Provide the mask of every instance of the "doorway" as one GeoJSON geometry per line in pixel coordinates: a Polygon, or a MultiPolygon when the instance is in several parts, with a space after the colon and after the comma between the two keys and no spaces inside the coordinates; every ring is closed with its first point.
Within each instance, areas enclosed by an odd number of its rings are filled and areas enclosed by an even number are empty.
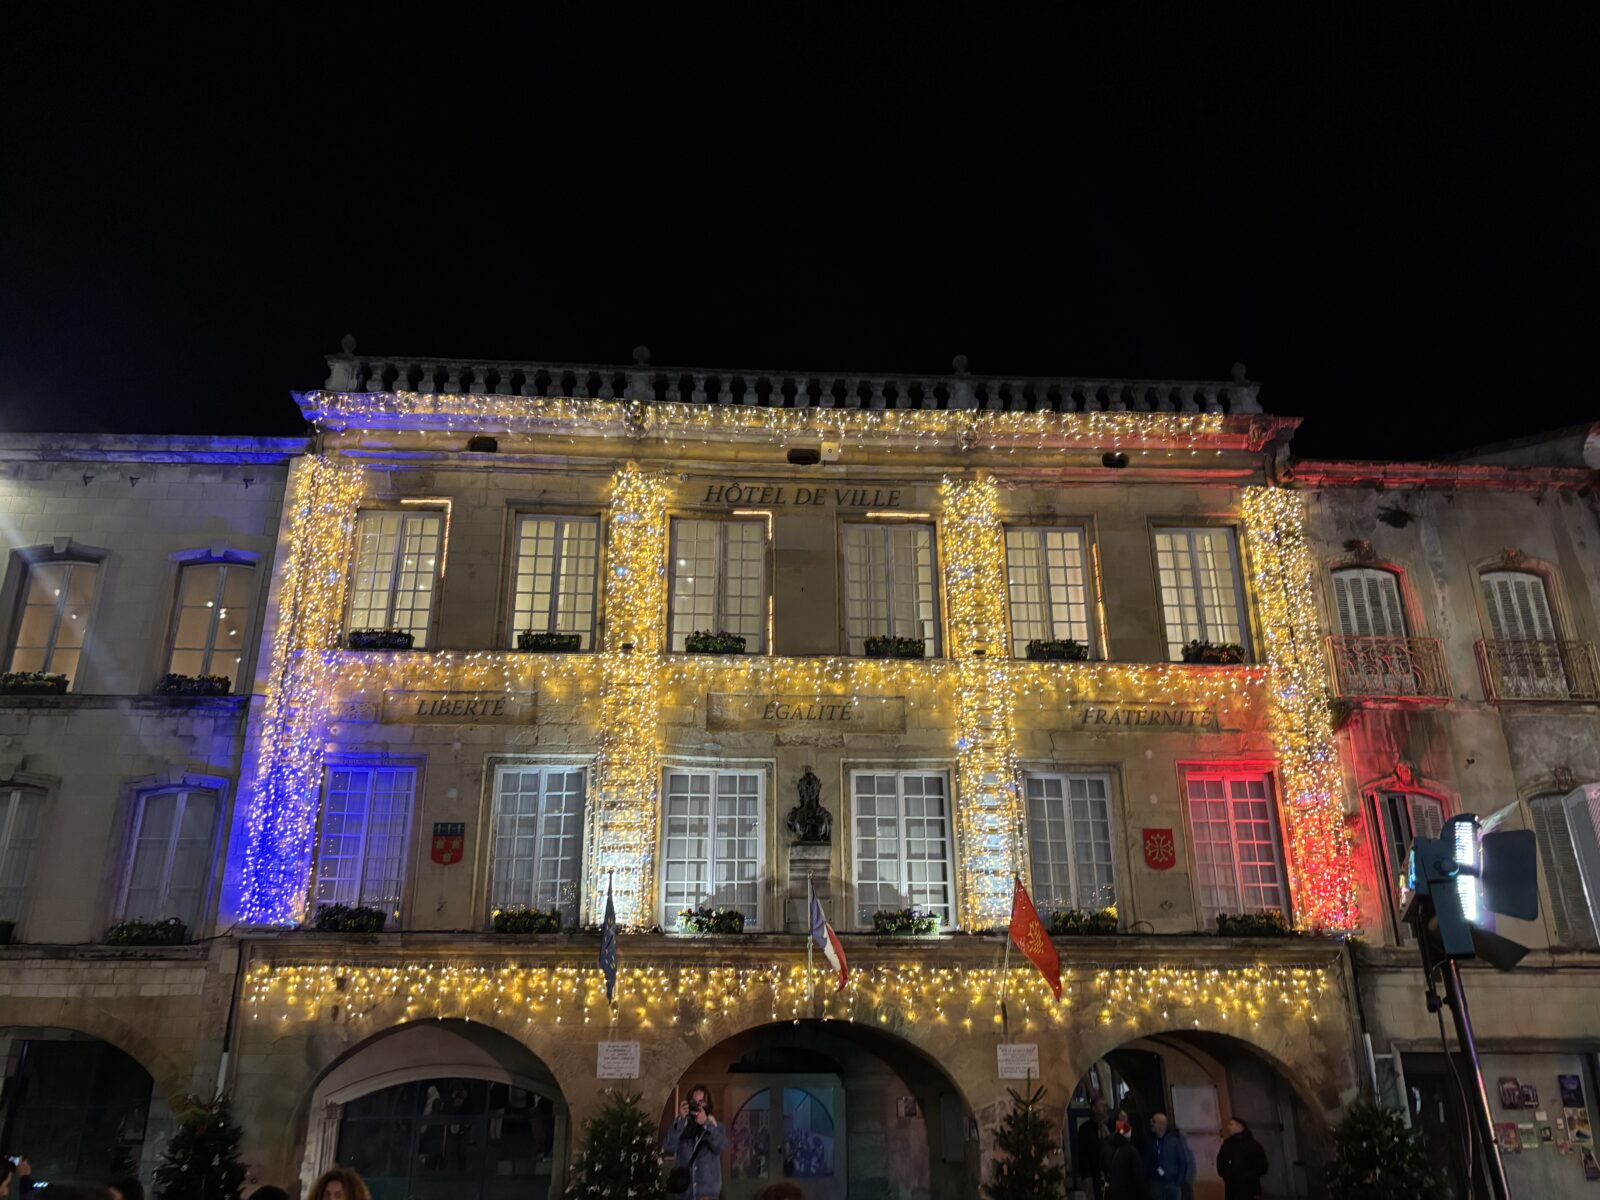
{"type": "Polygon", "coordinates": [[[847,1156],[844,1088],[839,1076],[793,1074],[741,1079],[727,1090],[731,1113],[728,1125],[728,1174],[723,1191],[728,1200],[750,1200],[769,1185],[780,1180],[790,1183],[808,1200],[844,1200],[847,1156]]]}

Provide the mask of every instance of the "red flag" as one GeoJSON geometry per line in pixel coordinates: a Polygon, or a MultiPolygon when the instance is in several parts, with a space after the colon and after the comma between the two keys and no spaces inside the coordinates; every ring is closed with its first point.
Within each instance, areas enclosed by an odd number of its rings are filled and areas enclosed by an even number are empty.
{"type": "Polygon", "coordinates": [[[1057,950],[1049,937],[1032,901],[1020,880],[1016,877],[1009,936],[1021,951],[1038,969],[1052,988],[1057,1001],[1061,999],[1060,966],[1057,950]]]}

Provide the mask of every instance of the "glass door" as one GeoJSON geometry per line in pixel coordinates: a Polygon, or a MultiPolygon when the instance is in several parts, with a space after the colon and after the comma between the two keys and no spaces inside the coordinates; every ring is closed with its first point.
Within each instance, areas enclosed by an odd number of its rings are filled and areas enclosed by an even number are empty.
{"type": "Polygon", "coordinates": [[[829,1075],[785,1075],[744,1078],[728,1090],[731,1114],[728,1129],[728,1155],[723,1194],[729,1200],[750,1200],[770,1184],[782,1181],[797,1187],[806,1200],[845,1200],[848,1174],[845,1148],[844,1090],[838,1077],[829,1075]]]}

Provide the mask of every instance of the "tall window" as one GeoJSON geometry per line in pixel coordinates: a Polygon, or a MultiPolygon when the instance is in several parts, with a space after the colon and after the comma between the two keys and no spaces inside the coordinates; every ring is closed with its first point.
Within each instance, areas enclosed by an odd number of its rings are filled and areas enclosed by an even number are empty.
{"type": "Polygon", "coordinates": [[[581,837],[585,790],[585,773],[582,768],[505,765],[496,770],[494,839],[491,879],[491,903],[496,908],[514,905],[560,909],[570,922],[576,916],[581,865],[581,837]]]}
{"type": "Polygon", "coordinates": [[[314,892],[315,905],[339,903],[380,907],[394,920],[400,915],[416,775],[413,767],[335,766],[328,770],[317,856],[314,892]]]}
{"type": "Polygon", "coordinates": [[[0,790],[0,920],[16,922],[21,920],[25,904],[33,856],[41,828],[44,803],[44,794],[34,789],[13,786],[0,790]]]}
{"type": "Polygon", "coordinates": [[[1400,790],[1382,790],[1372,796],[1381,830],[1388,886],[1388,902],[1395,916],[1395,933],[1403,941],[1408,939],[1408,927],[1400,922],[1397,906],[1399,882],[1405,878],[1407,860],[1416,838],[1436,838],[1441,837],[1446,814],[1443,803],[1435,797],[1420,793],[1400,790]]]}
{"type": "Polygon", "coordinates": [[[1529,801],[1549,896],[1551,912],[1560,945],[1600,948],[1600,843],[1600,787],[1582,787],[1566,795],[1545,795],[1529,801]]]}
{"type": "Polygon", "coordinates": [[[67,675],[70,688],[85,642],[98,582],[98,563],[83,561],[39,561],[28,565],[9,668],[12,672],[42,672],[67,675]]]}
{"type": "Polygon", "coordinates": [[[443,537],[443,513],[431,511],[365,510],[358,515],[356,567],[350,606],[349,629],[394,629],[412,632],[415,647],[422,648],[427,641],[443,537]]]}
{"type": "Polygon", "coordinates": [[[1404,638],[1407,633],[1397,578],[1392,571],[1370,568],[1344,568],[1333,571],[1335,605],[1341,635],[1348,637],[1381,637],[1404,638]]]}
{"type": "Polygon", "coordinates": [[[1185,774],[1198,889],[1206,928],[1214,928],[1217,914],[1278,911],[1289,914],[1270,778],[1262,773],[1192,768],[1185,774]]]}
{"type": "Polygon", "coordinates": [[[935,657],[940,654],[934,527],[930,524],[878,523],[846,523],[845,532],[846,620],[849,654],[863,655],[865,639],[881,636],[924,639],[926,656],[935,657]]]}
{"type": "Polygon", "coordinates": [[[1225,528],[1159,528],[1155,534],[1156,558],[1169,660],[1181,660],[1183,646],[1192,640],[1246,645],[1243,599],[1233,530],[1225,528]]]}
{"type": "Polygon", "coordinates": [[[1089,646],[1091,634],[1086,538],[1081,528],[1012,527],[1005,530],[1013,657],[1024,658],[1028,642],[1035,640],[1073,640],[1089,646]]]}
{"type": "Polygon", "coordinates": [[[1029,773],[1024,779],[1029,825],[1034,901],[1048,910],[1077,909],[1096,911],[1116,904],[1110,818],[1109,780],[1105,775],[1029,773]]]}
{"type": "Polygon", "coordinates": [[[1480,576],[1480,585],[1488,617],[1493,645],[1488,648],[1495,667],[1499,694],[1510,699],[1566,698],[1569,694],[1568,678],[1551,611],[1546,580],[1541,574],[1524,571],[1487,571],[1480,576]]]}
{"type": "Polygon", "coordinates": [[[671,620],[671,649],[683,652],[688,636],[695,631],[731,633],[746,638],[746,653],[763,653],[767,610],[766,565],[766,526],[763,520],[684,520],[672,521],[671,620]]]}
{"type": "Polygon", "coordinates": [[[857,920],[863,927],[871,927],[874,913],[912,907],[937,914],[948,929],[954,922],[948,782],[945,773],[913,772],[855,772],[852,779],[857,920]]]}
{"type": "Polygon", "coordinates": [[[237,685],[242,669],[242,656],[249,633],[250,607],[254,597],[256,576],[253,566],[238,563],[198,562],[184,565],[179,572],[178,602],[167,670],[182,675],[219,675],[237,685]]]}
{"type": "Polygon", "coordinates": [[[145,793],[139,797],[133,831],[133,851],[121,908],[123,917],[153,921],[176,917],[194,932],[200,921],[212,871],[212,854],[217,824],[218,802],[216,794],[208,790],[175,789],[145,793]]]}
{"type": "Polygon", "coordinates": [[[592,650],[595,621],[599,530],[598,518],[524,515],[517,519],[517,546],[510,645],[515,648],[519,632],[556,632],[580,634],[582,650],[592,650]]]}
{"type": "Polygon", "coordinates": [[[666,772],[661,922],[666,928],[675,926],[680,911],[704,905],[737,908],[745,917],[747,927],[759,925],[760,907],[762,775],[755,772],[700,770],[670,770],[666,772]]]}

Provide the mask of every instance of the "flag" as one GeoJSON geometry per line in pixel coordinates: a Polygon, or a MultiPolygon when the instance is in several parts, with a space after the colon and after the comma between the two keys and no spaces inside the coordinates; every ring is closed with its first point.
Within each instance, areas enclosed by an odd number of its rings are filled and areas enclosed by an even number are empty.
{"type": "Polygon", "coordinates": [[[810,899],[810,934],[816,945],[839,976],[838,990],[843,990],[847,983],[849,971],[844,949],[836,933],[826,920],[820,900],[816,895],[812,882],[808,876],[808,891],[810,899]]]}
{"type": "Polygon", "coordinates": [[[1020,878],[1016,878],[1009,934],[1011,940],[1038,969],[1052,988],[1057,1001],[1061,999],[1060,967],[1058,954],[1020,878]]]}
{"type": "Polygon", "coordinates": [[[604,918],[602,925],[599,958],[599,966],[606,979],[606,990],[608,1002],[614,1001],[616,987],[618,958],[617,949],[617,929],[611,882],[608,878],[608,886],[604,918]]]}

